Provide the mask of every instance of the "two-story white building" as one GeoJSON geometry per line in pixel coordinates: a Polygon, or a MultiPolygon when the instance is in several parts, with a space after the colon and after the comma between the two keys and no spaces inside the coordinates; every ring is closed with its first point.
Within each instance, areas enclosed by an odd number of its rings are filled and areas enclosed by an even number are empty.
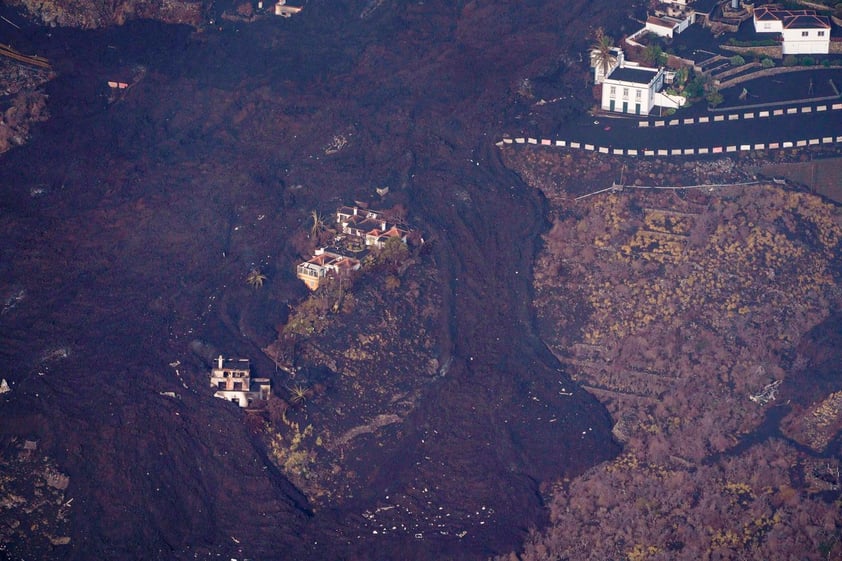
{"type": "Polygon", "coordinates": [[[639,115],[648,115],[656,105],[656,94],[663,87],[664,79],[663,69],[634,66],[619,66],[611,71],[602,84],[602,96],[601,109],[608,111],[639,115]]]}
{"type": "Polygon", "coordinates": [[[755,33],[780,33],[782,38],[782,55],[799,54],[828,54],[830,49],[830,40],[831,26],[828,17],[817,15],[815,10],[790,10],[782,9],[772,6],[765,6],[754,9],[753,20],[755,33]]]}
{"type": "Polygon", "coordinates": [[[267,378],[251,378],[249,359],[225,359],[221,354],[216,360],[210,376],[210,386],[218,391],[214,392],[215,397],[236,403],[243,408],[250,407],[255,400],[268,400],[271,393],[271,381],[267,378]]]}

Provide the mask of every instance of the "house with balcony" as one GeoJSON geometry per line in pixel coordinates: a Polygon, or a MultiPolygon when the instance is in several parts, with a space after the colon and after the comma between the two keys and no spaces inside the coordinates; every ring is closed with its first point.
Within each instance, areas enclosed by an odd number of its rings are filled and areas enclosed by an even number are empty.
{"type": "Polygon", "coordinates": [[[328,277],[349,277],[353,271],[359,270],[361,266],[361,259],[348,255],[344,255],[339,248],[318,248],[312,258],[298,265],[296,269],[296,276],[305,283],[309,289],[315,291],[328,277]]]}
{"type": "Polygon", "coordinates": [[[781,36],[783,55],[807,54],[828,54],[830,50],[830,43],[831,25],[828,17],[817,15],[816,11],[808,9],[789,10],[770,5],[754,9],[753,18],[755,33],[775,33],[781,36]]]}
{"type": "Polygon", "coordinates": [[[267,401],[271,394],[271,381],[267,378],[251,378],[249,359],[226,359],[221,355],[215,360],[210,376],[210,387],[217,389],[213,396],[237,404],[242,408],[248,408],[256,401],[267,401]]]}

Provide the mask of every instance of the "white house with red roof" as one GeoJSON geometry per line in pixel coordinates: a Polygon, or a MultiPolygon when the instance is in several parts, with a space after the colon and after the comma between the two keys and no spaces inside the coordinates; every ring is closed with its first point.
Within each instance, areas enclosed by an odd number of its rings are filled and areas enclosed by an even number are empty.
{"type": "Polygon", "coordinates": [[[355,237],[364,240],[366,247],[374,247],[380,250],[384,247],[389,238],[397,237],[405,242],[409,232],[401,227],[397,222],[388,220],[384,213],[372,210],[343,206],[338,209],[336,215],[339,227],[342,234],[355,237]]]}
{"type": "Polygon", "coordinates": [[[780,33],[782,38],[782,55],[799,54],[828,54],[830,49],[830,41],[831,25],[828,17],[817,15],[816,10],[789,10],[772,5],[755,8],[753,16],[754,29],[758,33],[780,33]]]}
{"type": "Polygon", "coordinates": [[[318,248],[311,259],[296,265],[296,276],[312,290],[316,290],[327,277],[348,277],[352,272],[361,269],[361,260],[369,249],[382,250],[391,239],[397,239],[406,244],[409,231],[396,221],[387,217],[386,213],[357,207],[343,206],[336,210],[337,235],[335,242],[344,247],[318,248]]]}

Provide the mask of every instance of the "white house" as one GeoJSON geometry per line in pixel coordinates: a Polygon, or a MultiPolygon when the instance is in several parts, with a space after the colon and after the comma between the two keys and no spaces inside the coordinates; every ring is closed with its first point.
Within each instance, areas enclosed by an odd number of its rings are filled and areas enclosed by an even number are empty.
{"type": "Polygon", "coordinates": [[[755,9],[753,17],[755,32],[760,33],[780,33],[782,37],[782,54],[828,54],[830,47],[830,38],[831,26],[828,17],[816,15],[815,10],[788,10],[765,6],[755,9]]]}
{"type": "Polygon", "coordinates": [[[656,93],[660,91],[664,83],[664,69],[635,66],[621,66],[614,69],[603,82],[601,109],[608,111],[639,115],[648,115],[656,104],[656,93]]]}
{"type": "Polygon", "coordinates": [[[807,15],[805,16],[798,16],[785,20],[782,35],[783,39],[782,54],[786,55],[793,54],[828,54],[830,49],[830,42],[831,26],[827,16],[807,15]]]}
{"type": "Polygon", "coordinates": [[[301,280],[312,290],[317,290],[321,282],[328,277],[348,277],[352,272],[361,269],[361,260],[369,249],[384,249],[390,240],[397,239],[405,244],[411,232],[396,220],[387,218],[387,213],[356,207],[342,206],[336,210],[336,219],[338,234],[334,239],[340,247],[320,248],[315,251],[312,258],[297,265],[297,277],[301,280]]]}

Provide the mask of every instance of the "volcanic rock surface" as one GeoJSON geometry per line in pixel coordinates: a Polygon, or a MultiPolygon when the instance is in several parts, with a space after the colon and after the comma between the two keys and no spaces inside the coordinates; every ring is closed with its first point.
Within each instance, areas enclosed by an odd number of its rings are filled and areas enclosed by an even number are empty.
{"type": "MultiPolygon", "coordinates": [[[[70,559],[319,558],[478,558],[516,548],[530,527],[542,523],[545,483],[577,473],[617,453],[606,412],[594,398],[577,388],[534,332],[531,269],[537,235],[545,228],[543,199],[500,163],[495,143],[503,126],[535,101],[528,80],[545,75],[563,101],[559,118],[588,104],[577,97],[584,70],[569,53],[583,50],[590,23],[617,11],[615,5],[542,2],[521,4],[357,2],[312,2],[294,19],[267,18],[200,29],[142,21],[92,31],[28,28],[22,31],[59,75],[47,85],[51,121],[38,126],[29,144],[6,153],[0,170],[2,314],[0,341],[11,391],[1,396],[3,442],[35,441],[54,469],[70,478],[62,497],[70,542],[53,545],[43,557],[70,559]],[[308,291],[293,275],[311,210],[327,213],[354,200],[407,208],[407,220],[425,236],[430,248],[388,289],[382,276],[352,291],[357,313],[337,314],[326,331],[307,345],[301,380],[291,379],[265,353],[308,291]],[[279,396],[287,399],[297,383],[320,384],[320,393],[286,415],[303,432],[309,424],[331,429],[330,449],[314,458],[317,485],[289,466],[243,412],[211,395],[205,349],[212,347],[229,356],[250,357],[257,375],[272,377],[279,396]],[[115,97],[105,82],[143,67],[143,78],[115,97]],[[255,267],[268,277],[260,290],[246,286],[245,277],[255,267]],[[382,202],[373,191],[386,184],[391,190],[382,202]]],[[[10,529],[2,543],[10,558],[42,557],[44,541],[22,540],[10,529]]],[[[84,11],[65,23],[88,28],[118,18],[84,11]]],[[[273,442],[291,452],[295,435],[288,431],[273,442]]],[[[65,25],[57,10],[47,19],[65,25]]]]}

